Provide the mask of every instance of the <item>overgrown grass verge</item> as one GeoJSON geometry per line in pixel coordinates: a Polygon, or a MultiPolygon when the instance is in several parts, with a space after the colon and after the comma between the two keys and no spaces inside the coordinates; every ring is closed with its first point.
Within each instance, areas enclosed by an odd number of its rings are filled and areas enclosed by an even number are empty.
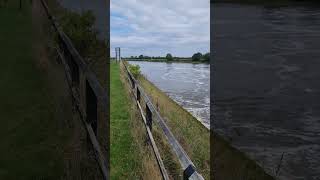
{"type": "Polygon", "coordinates": [[[111,101],[110,105],[111,109],[110,127],[111,131],[110,140],[110,146],[111,152],[110,156],[111,160],[111,179],[161,179],[155,158],[150,147],[147,142],[146,135],[146,131],[139,113],[136,106],[131,99],[132,97],[129,91],[129,87],[123,74],[120,71],[119,64],[111,63],[111,81],[110,85],[111,101]]]}
{"type": "MultiPolygon", "coordinates": [[[[154,104],[157,106],[160,113],[165,120],[168,125],[175,136],[187,153],[191,159],[194,163],[198,171],[203,175],[205,179],[210,179],[210,137],[209,130],[207,129],[194,117],[170,98],[149,81],[141,75],[138,79],[145,90],[150,97],[154,104]]],[[[162,137],[163,141],[167,141],[163,139],[166,137],[162,137]]],[[[160,129],[158,130],[162,133],[160,129]]]]}

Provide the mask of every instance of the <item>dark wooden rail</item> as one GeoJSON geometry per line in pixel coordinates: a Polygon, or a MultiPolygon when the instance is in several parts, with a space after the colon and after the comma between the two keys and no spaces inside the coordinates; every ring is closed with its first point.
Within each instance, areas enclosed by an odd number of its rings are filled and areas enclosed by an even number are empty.
{"type": "Polygon", "coordinates": [[[55,18],[51,13],[45,1],[41,0],[42,5],[45,11],[47,16],[50,21],[54,31],[58,34],[58,46],[57,51],[64,67],[73,102],[73,104],[78,112],[88,135],[89,140],[92,145],[96,159],[99,165],[102,175],[105,180],[109,179],[109,175],[108,164],[105,158],[106,152],[108,148],[107,139],[106,135],[108,130],[108,116],[107,112],[108,106],[108,98],[107,94],[100,84],[95,74],[91,71],[86,63],[74,47],[71,41],[58,24],[55,18]]]}
{"type": "MultiPolygon", "coordinates": [[[[195,167],[193,163],[178,141],[176,139],[164,120],[151,101],[149,97],[145,92],[143,88],[140,86],[139,81],[137,81],[131,73],[126,64],[122,60],[122,65],[124,66],[127,76],[127,78],[131,86],[131,90],[134,95],[136,99],[136,102],[140,110],[141,116],[142,116],[148,132],[148,136],[154,141],[151,130],[152,130],[152,117],[155,116],[156,121],[162,130],[168,141],[171,146],[171,148],[175,153],[178,159],[183,170],[183,179],[201,180],[205,179],[197,172],[195,167]],[[146,105],[146,112],[145,115],[141,107],[141,97],[143,97],[146,105]]],[[[161,172],[165,170],[161,159],[160,154],[155,153],[161,172]]],[[[157,148],[154,142],[152,142],[152,146],[154,145],[153,149],[157,148]]]]}

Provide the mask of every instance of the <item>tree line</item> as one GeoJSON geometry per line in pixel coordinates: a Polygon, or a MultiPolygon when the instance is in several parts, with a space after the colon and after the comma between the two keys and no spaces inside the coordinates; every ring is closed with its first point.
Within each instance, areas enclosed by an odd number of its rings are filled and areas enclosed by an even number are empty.
{"type": "Polygon", "coordinates": [[[209,62],[210,60],[210,54],[209,52],[204,54],[198,52],[194,54],[193,54],[191,58],[177,57],[172,56],[172,54],[171,53],[167,53],[165,57],[157,56],[146,56],[142,55],[136,56],[130,56],[129,60],[130,59],[134,59],[147,60],[165,60],[169,62],[172,61],[185,61],[202,62],[209,62]]]}

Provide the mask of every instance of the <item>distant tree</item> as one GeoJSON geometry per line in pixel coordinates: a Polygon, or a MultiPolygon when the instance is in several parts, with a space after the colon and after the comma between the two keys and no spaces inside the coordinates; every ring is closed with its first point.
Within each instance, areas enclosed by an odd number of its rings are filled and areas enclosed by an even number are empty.
{"type": "Polygon", "coordinates": [[[199,51],[198,53],[195,53],[192,57],[192,61],[200,61],[202,57],[202,55],[199,51]]]}
{"type": "Polygon", "coordinates": [[[172,61],[173,59],[173,57],[169,52],[166,56],[167,61],[172,61]]]}
{"type": "Polygon", "coordinates": [[[145,56],[141,55],[140,54],[139,59],[143,59],[144,57],[145,56]]]}
{"type": "Polygon", "coordinates": [[[207,62],[211,61],[210,60],[210,53],[207,53],[203,55],[203,60],[207,62]]]}

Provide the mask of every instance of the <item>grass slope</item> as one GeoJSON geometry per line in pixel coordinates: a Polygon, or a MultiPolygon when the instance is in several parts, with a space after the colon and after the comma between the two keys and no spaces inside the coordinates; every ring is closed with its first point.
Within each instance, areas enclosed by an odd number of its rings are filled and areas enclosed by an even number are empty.
{"type": "Polygon", "coordinates": [[[140,75],[139,80],[146,91],[150,95],[154,104],[158,106],[161,114],[165,119],[168,125],[177,139],[186,151],[189,156],[194,163],[199,172],[203,175],[205,179],[210,179],[210,137],[209,130],[204,127],[201,123],[188,112],[185,110],[149,81],[140,75]]]}
{"type": "Polygon", "coordinates": [[[66,135],[60,127],[59,129],[55,116],[54,108],[52,105],[51,92],[45,74],[38,67],[32,51],[32,27],[30,7],[26,3],[30,1],[24,1],[22,12],[18,10],[18,1],[9,1],[8,6],[0,9],[0,20],[1,24],[0,33],[0,47],[1,51],[0,56],[0,124],[0,179],[57,179],[62,176],[63,166],[62,158],[63,154],[61,147],[64,143],[66,135]]]}

